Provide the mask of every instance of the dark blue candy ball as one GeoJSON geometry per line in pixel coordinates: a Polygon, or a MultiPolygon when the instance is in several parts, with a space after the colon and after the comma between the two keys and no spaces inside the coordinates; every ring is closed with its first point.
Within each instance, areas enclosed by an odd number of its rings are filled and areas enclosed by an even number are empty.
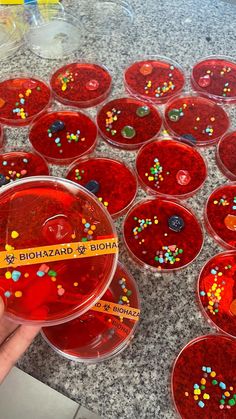
{"type": "Polygon", "coordinates": [[[174,215],[168,219],[168,225],[170,229],[176,232],[180,232],[184,227],[184,221],[180,216],[174,215]]]}

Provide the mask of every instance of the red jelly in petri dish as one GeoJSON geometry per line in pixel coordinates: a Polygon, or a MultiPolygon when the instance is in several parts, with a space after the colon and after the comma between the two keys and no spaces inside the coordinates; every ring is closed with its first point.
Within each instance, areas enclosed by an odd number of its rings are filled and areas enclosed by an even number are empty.
{"type": "Polygon", "coordinates": [[[164,116],[165,120],[165,124],[168,132],[188,140],[197,146],[209,146],[216,143],[220,138],[228,129],[230,125],[230,121],[228,115],[222,107],[216,103],[206,98],[189,94],[190,95],[180,96],[167,103],[164,116]]]}
{"type": "Polygon", "coordinates": [[[51,99],[51,91],[48,85],[42,81],[32,77],[19,76],[5,80],[0,82],[0,122],[7,125],[14,126],[21,126],[28,125],[32,120],[32,119],[40,114],[50,105],[51,99]]]}
{"type": "Polygon", "coordinates": [[[66,177],[71,180],[85,187],[95,194],[100,202],[106,207],[112,217],[116,218],[125,213],[135,199],[137,191],[137,182],[136,177],[131,169],[121,162],[110,158],[98,157],[86,157],[73,162],[69,169],[66,177]]]}
{"type": "Polygon", "coordinates": [[[186,198],[193,195],[203,184],[207,175],[207,169],[205,161],[199,152],[193,147],[183,142],[177,141],[171,138],[167,139],[159,138],[144,145],[139,151],[136,160],[136,169],[141,186],[149,193],[154,194],[158,194],[174,196],[180,198],[186,198]]]}
{"type": "Polygon", "coordinates": [[[110,92],[112,81],[111,75],[105,67],[91,63],[74,63],[63,66],[52,75],[50,83],[56,99],[60,102],[69,105],[81,108],[85,108],[97,105],[106,99],[110,92]]]}
{"type": "Polygon", "coordinates": [[[213,56],[204,59],[194,65],[191,76],[191,82],[194,89],[198,92],[215,100],[219,102],[236,103],[236,64],[231,58],[227,57],[221,57],[213,56]]]}
{"type": "Polygon", "coordinates": [[[182,350],[178,356],[174,364],[172,374],[172,394],[175,407],[182,419],[230,419],[235,417],[236,405],[236,340],[222,335],[206,335],[197,338],[188,343],[182,350]]]}
{"type": "Polygon", "coordinates": [[[220,140],[218,143],[216,153],[216,162],[219,168],[225,176],[231,180],[236,180],[236,131],[235,131],[224,135],[220,140]]]}
{"type": "Polygon", "coordinates": [[[236,251],[228,251],[216,255],[207,262],[200,273],[198,281],[198,296],[203,313],[217,328],[235,338],[236,336],[236,251]]]}
{"type": "Polygon", "coordinates": [[[148,198],[137,203],[130,209],[124,221],[123,230],[125,244],[134,260],[141,265],[153,268],[156,270],[169,271],[180,269],[188,265],[197,257],[201,250],[203,243],[203,233],[202,228],[195,215],[187,208],[183,206],[177,201],[173,201],[166,198],[148,198]]]}
{"type": "Polygon", "coordinates": [[[148,59],[135,62],[127,68],[124,73],[124,82],[127,92],[144,100],[159,104],[165,103],[168,99],[181,92],[185,83],[185,77],[183,71],[179,65],[167,58],[159,57],[151,57],[148,59]]]}
{"type": "Polygon", "coordinates": [[[5,298],[5,311],[7,316],[19,323],[37,323],[41,325],[54,325],[70,320],[87,311],[104,294],[114,274],[117,261],[117,252],[116,233],[111,218],[105,209],[91,193],[68,180],[47,176],[23,179],[6,186],[0,190],[0,260],[1,264],[0,275],[0,289],[5,298]]]}
{"type": "Polygon", "coordinates": [[[208,231],[212,236],[222,247],[230,249],[236,249],[236,182],[231,182],[233,183],[228,183],[214,190],[209,197],[206,204],[204,218],[206,227],[208,231]]]}
{"type": "Polygon", "coordinates": [[[91,153],[95,149],[97,138],[97,128],[94,122],[86,115],[78,111],[72,110],[65,110],[61,111],[49,111],[33,122],[30,128],[29,139],[34,149],[39,153],[45,157],[45,159],[52,163],[59,164],[67,164],[71,162],[82,155],[91,153]]]}
{"type": "Polygon", "coordinates": [[[121,353],[128,345],[132,339],[138,322],[140,303],[138,290],[134,279],[122,264],[118,263],[115,274],[109,287],[103,296],[101,303],[99,301],[94,308],[83,315],[69,322],[52,327],[43,328],[43,336],[50,346],[58,353],[72,360],[80,362],[93,363],[105,360],[121,353]],[[126,317],[125,313],[136,316],[136,319],[126,317]],[[111,303],[117,305],[112,308],[111,303]]]}
{"type": "Polygon", "coordinates": [[[132,150],[140,148],[144,143],[151,139],[159,133],[162,125],[162,119],[160,114],[155,107],[137,99],[133,98],[121,98],[119,99],[115,99],[105,104],[98,113],[97,118],[97,122],[100,133],[103,138],[112,145],[120,148],[132,150]]]}
{"type": "Polygon", "coordinates": [[[15,151],[13,152],[0,154],[0,187],[14,181],[30,176],[49,175],[49,169],[47,164],[45,160],[41,156],[37,154],[32,152],[15,151]]]}

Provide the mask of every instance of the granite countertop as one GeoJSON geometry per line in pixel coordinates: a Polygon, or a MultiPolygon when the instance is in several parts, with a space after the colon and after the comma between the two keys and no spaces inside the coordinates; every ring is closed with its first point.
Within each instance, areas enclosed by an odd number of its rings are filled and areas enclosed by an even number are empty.
{"type": "MultiPolygon", "coordinates": [[[[139,286],[142,303],[141,322],[132,344],[119,356],[107,362],[89,366],[68,361],[52,351],[39,335],[19,363],[20,368],[48,385],[108,419],[127,419],[146,418],[171,419],[177,417],[172,404],[170,393],[170,375],[172,363],[182,347],[193,338],[203,334],[213,332],[201,314],[196,301],[196,282],[199,271],[208,258],[221,249],[206,235],[204,248],[195,262],[186,269],[173,274],[156,275],[140,269],[130,260],[126,251],[121,244],[120,259],[129,267],[139,286]]],[[[84,58],[100,61],[111,69],[114,81],[112,97],[125,94],[122,82],[122,71],[126,64],[136,55],[158,54],[176,59],[184,68],[188,76],[192,64],[201,57],[214,54],[224,54],[236,57],[235,44],[236,1],[208,0],[131,0],[135,11],[134,24],[125,35],[114,32],[111,37],[95,37],[92,32],[87,35],[86,45],[77,54],[67,59],[55,61],[39,59],[27,49],[18,50],[18,54],[1,64],[1,76],[28,71],[47,79],[55,67],[78,58],[84,58]]],[[[187,202],[201,219],[206,196],[217,186],[226,182],[226,178],[218,170],[214,162],[215,147],[202,150],[209,164],[209,177],[203,188],[187,202]]],[[[7,146],[22,146],[28,144],[26,128],[16,129],[6,128],[7,146]]],[[[135,153],[115,150],[100,139],[98,152],[118,157],[132,164],[135,158],[135,153]]],[[[64,3],[77,12],[81,2],[72,1],[64,3]]],[[[65,168],[52,167],[52,172],[59,176],[65,174],[65,168]]],[[[232,125],[236,129],[236,118],[233,106],[230,110],[232,125]]],[[[115,223],[121,238],[122,218],[115,223]]],[[[87,110],[89,114],[95,116],[96,108],[87,110]]],[[[139,191],[138,199],[146,195],[139,191]]]]}

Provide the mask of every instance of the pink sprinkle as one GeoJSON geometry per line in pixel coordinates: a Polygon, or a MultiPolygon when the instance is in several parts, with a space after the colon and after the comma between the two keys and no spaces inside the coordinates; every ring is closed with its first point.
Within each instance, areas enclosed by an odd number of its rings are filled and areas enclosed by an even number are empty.
{"type": "Polygon", "coordinates": [[[22,174],[20,175],[25,175],[27,172],[28,171],[24,169],[23,170],[22,169],[20,173],[22,174]]]}
{"type": "Polygon", "coordinates": [[[174,251],[176,250],[176,245],[170,245],[169,248],[169,250],[174,251]]]}
{"type": "Polygon", "coordinates": [[[45,264],[42,264],[39,269],[39,271],[41,271],[47,273],[49,270],[49,266],[45,264]]]}
{"type": "Polygon", "coordinates": [[[219,406],[220,409],[224,409],[224,406],[222,405],[219,406]]]}
{"type": "Polygon", "coordinates": [[[58,295],[61,296],[65,293],[65,289],[61,288],[59,289],[58,290],[58,295]]]}

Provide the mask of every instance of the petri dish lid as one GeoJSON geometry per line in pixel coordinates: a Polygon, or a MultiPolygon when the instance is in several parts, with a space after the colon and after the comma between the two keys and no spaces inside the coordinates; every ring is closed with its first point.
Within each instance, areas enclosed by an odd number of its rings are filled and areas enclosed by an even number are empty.
{"type": "Polygon", "coordinates": [[[0,193],[1,218],[0,225],[0,289],[5,298],[6,312],[7,316],[19,323],[47,325],[52,325],[65,322],[78,316],[87,311],[104,293],[113,277],[117,261],[117,235],[110,216],[105,209],[92,194],[85,189],[68,180],[46,176],[38,176],[24,179],[1,188],[0,193]]]}
{"type": "Polygon", "coordinates": [[[5,8],[0,8],[0,58],[2,59],[7,58],[14,54],[19,47],[23,44],[23,36],[19,26],[17,18],[14,15],[11,9],[5,8]]]}

